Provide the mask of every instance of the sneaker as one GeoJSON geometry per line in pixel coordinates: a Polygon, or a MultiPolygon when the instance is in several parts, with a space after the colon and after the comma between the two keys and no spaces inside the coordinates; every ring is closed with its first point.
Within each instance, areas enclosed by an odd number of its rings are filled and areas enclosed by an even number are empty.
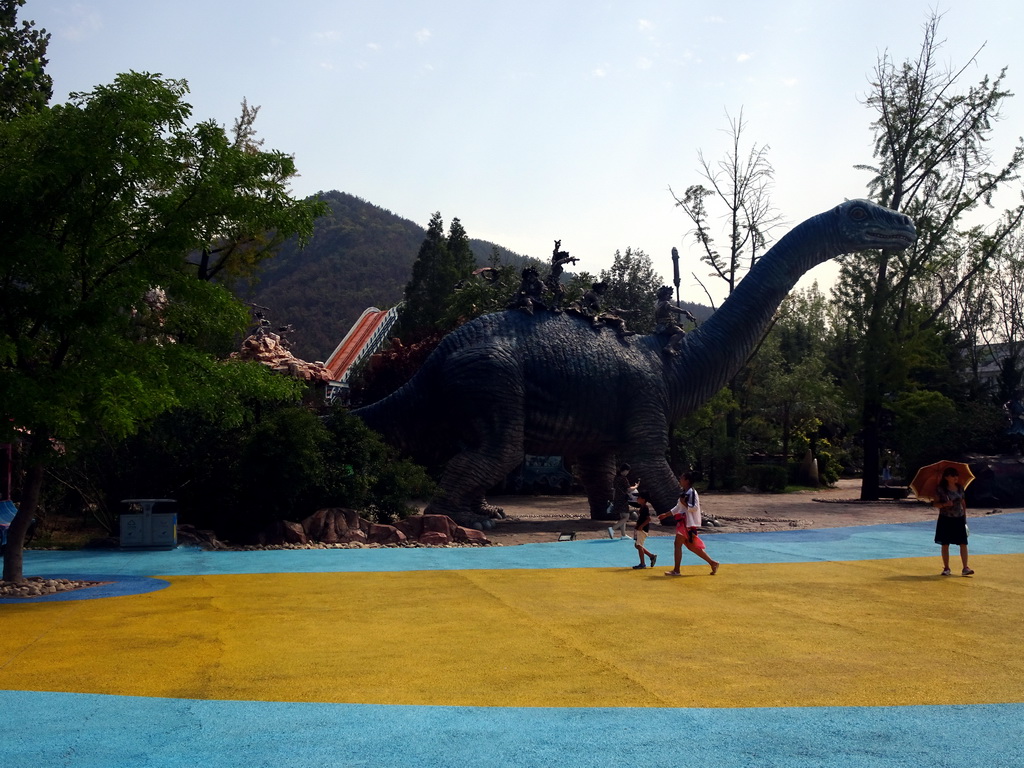
{"type": "Polygon", "coordinates": [[[614,531],[612,527],[610,527],[606,530],[608,530],[608,534],[609,538],[614,540],[615,536],[614,535],[614,531]]]}
{"type": "Polygon", "coordinates": [[[635,565],[634,564],[633,569],[642,569],[646,568],[646,564],[640,563],[642,564],[635,565]]]}
{"type": "Polygon", "coordinates": [[[657,559],[656,555],[652,554],[650,557],[650,567],[655,567],[657,559]]]}
{"type": "Polygon", "coordinates": [[[962,576],[969,576],[974,574],[973,570],[969,568],[964,568],[962,571],[962,576]]]}
{"type": "Polygon", "coordinates": [[[944,576],[951,576],[951,570],[947,568],[942,571],[941,575],[944,576]]]}

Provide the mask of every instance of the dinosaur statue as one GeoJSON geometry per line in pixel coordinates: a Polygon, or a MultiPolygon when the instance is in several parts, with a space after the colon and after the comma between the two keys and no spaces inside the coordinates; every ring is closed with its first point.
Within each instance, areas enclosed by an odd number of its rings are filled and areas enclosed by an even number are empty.
{"type": "Polygon", "coordinates": [[[741,368],[765,332],[776,309],[801,276],[812,267],[841,254],[870,249],[904,250],[917,239],[910,218],[864,200],[852,200],[811,218],[794,228],[761,258],[712,317],[686,335],[675,354],[665,354],[665,335],[618,336],[609,327],[596,330],[584,319],[569,313],[504,311],[478,317],[446,336],[412,379],[391,396],[353,412],[392,443],[413,453],[424,447],[445,450],[449,456],[440,481],[440,494],[428,504],[427,512],[448,515],[464,523],[492,513],[484,495],[522,461],[523,453],[561,455],[574,458],[594,518],[603,518],[617,463],[629,462],[657,512],[667,511],[677,500],[678,482],[666,459],[670,425],[702,405],[741,368]]]}

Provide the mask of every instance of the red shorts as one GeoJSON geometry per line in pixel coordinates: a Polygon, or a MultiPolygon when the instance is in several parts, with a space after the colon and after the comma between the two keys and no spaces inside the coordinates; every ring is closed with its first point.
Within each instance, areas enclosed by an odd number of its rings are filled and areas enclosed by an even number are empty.
{"type": "Polygon", "coordinates": [[[704,550],[706,549],[706,545],[698,534],[699,528],[691,528],[677,527],[676,533],[686,539],[689,544],[699,549],[704,550]]]}

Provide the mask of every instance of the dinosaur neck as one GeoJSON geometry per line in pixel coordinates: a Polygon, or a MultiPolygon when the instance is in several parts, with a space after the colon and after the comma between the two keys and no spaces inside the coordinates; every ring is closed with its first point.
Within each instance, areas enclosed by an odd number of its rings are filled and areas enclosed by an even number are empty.
{"type": "Polygon", "coordinates": [[[673,362],[674,418],[681,417],[709,399],[739,372],[768,328],[775,311],[800,278],[811,268],[841,253],[835,234],[827,224],[827,214],[821,214],[805,221],[787,234],[760,259],[717,311],[697,329],[687,335],[683,349],[673,362]]]}

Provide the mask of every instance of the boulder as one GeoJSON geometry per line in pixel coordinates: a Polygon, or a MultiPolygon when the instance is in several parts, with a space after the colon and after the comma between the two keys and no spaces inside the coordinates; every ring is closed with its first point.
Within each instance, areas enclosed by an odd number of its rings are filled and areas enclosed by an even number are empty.
{"type": "Polygon", "coordinates": [[[310,542],[301,524],[289,521],[277,521],[266,534],[260,537],[261,543],[274,544],[295,544],[304,545],[310,542]]]}
{"type": "Polygon", "coordinates": [[[485,545],[491,542],[482,531],[458,526],[455,541],[458,543],[464,543],[485,545]]]}
{"type": "Polygon", "coordinates": [[[454,543],[485,545],[491,543],[482,532],[460,527],[449,517],[442,515],[422,515],[410,517],[393,525],[377,524],[359,517],[354,510],[343,508],[325,508],[319,510],[299,523],[283,521],[276,523],[260,537],[261,544],[300,544],[319,543],[330,544],[363,543],[386,545],[400,545],[409,542],[417,542],[425,545],[438,546],[454,543]]]}
{"type": "Polygon", "coordinates": [[[217,538],[215,532],[208,530],[200,530],[189,524],[179,524],[177,528],[177,540],[179,545],[197,546],[203,549],[210,550],[225,549],[226,545],[217,538]]]}
{"type": "Polygon", "coordinates": [[[373,544],[400,544],[405,543],[408,539],[404,533],[393,526],[373,523],[363,520],[361,523],[366,536],[366,542],[373,544]]]}
{"type": "Polygon", "coordinates": [[[253,334],[243,341],[238,352],[234,352],[229,356],[236,359],[256,361],[268,367],[272,370],[305,381],[331,381],[333,377],[322,362],[307,362],[295,357],[288,348],[287,342],[279,335],[268,331],[261,327],[253,334]]]}

